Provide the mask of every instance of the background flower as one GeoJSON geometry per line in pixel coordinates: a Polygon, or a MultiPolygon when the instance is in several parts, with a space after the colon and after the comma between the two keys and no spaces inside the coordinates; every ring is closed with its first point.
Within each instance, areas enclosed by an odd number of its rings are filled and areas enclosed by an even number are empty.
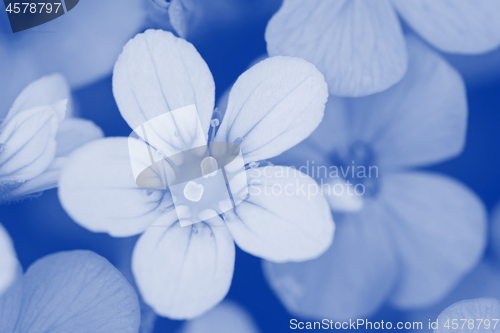
{"type": "Polygon", "coordinates": [[[60,73],[66,77],[73,88],[89,84],[110,74],[114,63],[123,46],[127,40],[142,29],[145,23],[146,13],[143,0],[86,0],[81,2],[69,12],[57,19],[31,29],[14,34],[10,33],[11,29],[5,12],[0,15],[0,57],[2,61],[0,65],[0,110],[7,108],[11,105],[18,91],[37,78],[56,72],[60,73]]]}
{"type": "Polygon", "coordinates": [[[8,333],[21,332],[86,332],[105,333],[114,332],[127,333],[138,332],[140,320],[139,304],[134,290],[121,274],[105,259],[89,251],[74,251],[53,254],[45,257],[36,262],[13,284],[11,288],[0,297],[0,322],[2,326],[2,332],[8,333]]]}
{"type": "MultiPolygon", "coordinates": [[[[409,314],[409,319],[413,321],[422,321],[431,318],[437,318],[444,308],[448,308],[455,304],[464,303],[468,304],[465,308],[470,308],[475,302],[462,302],[462,300],[482,299],[489,298],[500,299],[500,270],[498,264],[500,258],[497,251],[498,245],[498,221],[499,206],[497,204],[490,214],[490,232],[489,242],[485,255],[479,264],[470,272],[463,279],[448,295],[432,306],[417,310],[409,314]]],[[[424,327],[424,331],[432,331],[424,327]]],[[[474,317],[478,319],[484,317],[474,317]]]]}
{"type": "Polygon", "coordinates": [[[147,5],[149,17],[155,28],[160,28],[164,30],[174,30],[180,36],[188,40],[198,35],[209,35],[217,30],[227,31],[229,27],[233,28],[245,21],[254,20],[259,18],[263,18],[267,20],[266,14],[277,9],[280,4],[280,0],[256,0],[249,2],[234,0],[213,0],[209,2],[201,0],[147,0],[147,5]]]}
{"type": "Polygon", "coordinates": [[[180,333],[231,333],[235,332],[242,333],[256,333],[260,332],[253,320],[247,311],[234,302],[228,301],[224,301],[214,308],[205,314],[195,319],[186,322],[180,333]]]}
{"type": "Polygon", "coordinates": [[[373,314],[386,301],[401,309],[409,309],[427,306],[445,296],[480,259],[486,242],[486,212],[481,200],[465,186],[454,180],[434,173],[408,170],[415,167],[427,165],[453,157],[463,150],[467,112],[464,87],[460,77],[447,63],[417,40],[409,38],[407,42],[410,53],[409,69],[405,77],[396,85],[385,92],[364,98],[341,100],[331,98],[325,114],[325,120],[311,137],[289,152],[279,157],[295,161],[297,166],[305,164],[305,160],[321,165],[377,167],[377,173],[370,178],[345,178],[355,184],[362,184],[366,190],[364,195],[357,197],[362,203],[353,207],[351,202],[346,203],[330,193],[323,194],[329,198],[333,210],[338,212],[336,240],[327,252],[317,259],[308,262],[283,264],[265,263],[266,273],[271,285],[287,308],[294,314],[317,318],[357,318],[373,314]]]}
{"type": "Polygon", "coordinates": [[[77,147],[85,143],[102,136],[101,130],[89,121],[72,118],[70,114],[65,120],[65,115],[68,103],[69,89],[64,78],[58,74],[42,78],[36,81],[23,90],[16,100],[0,126],[0,200],[4,202],[22,198],[30,194],[40,192],[57,186],[59,174],[68,154],[77,147]]]}
{"type": "Polygon", "coordinates": [[[490,51],[500,45],[500,24],[497,18],[500,13],[500,5],[499,1],[481,0],[473,2],[466,0],[446,0],[442,1],[424,0],[393,0],[371,1],[285,0],[281,8],[270,21],[266,30],[266,37],[269,55],[285,55],[301,57],[316,65],[325,76],[331,93],[335,95],[357,97],[380,92],[390,87],[402,78],[407,68],[407,49],[404,42],[403,32],[398,18],[398,14],[419,34],[432,45],[445,52],[474,54],[490,51]]]}
{"type": "Polygon", "coordinates": [[[500,303],[498,300],[491,298],[480,298],[461,301],[454,304],[445,309],[438,317],[438,328],[433,331],[437,333],[444,332],[448,332],[450,328],[449,327],[461,330],[465,332],[467,331],[474,332],[500,332],[500,327],[498,327],[498,320],[500,316],[500,303]],[[466,319],[466,322],[462,321],[459,319],[466,319]],[[468,320],[472,318],[472,322],[468,320]],[[446,323],[449,326],[445,327],[446,323]],[[495,321],[491,319],[498,319],[495,321]]]}

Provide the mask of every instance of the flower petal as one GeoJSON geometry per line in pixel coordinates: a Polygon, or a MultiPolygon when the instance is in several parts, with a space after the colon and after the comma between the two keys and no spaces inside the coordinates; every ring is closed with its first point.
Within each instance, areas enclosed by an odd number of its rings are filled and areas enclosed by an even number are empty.
{"type": "Polygon", "coordinates": [[[382,93],[349,101],[349,123],[352,138],[374,145],[379,161],[379,166],[390,168],[431,164],[448,159],[460,153],[464,147],[467,119],[467,106],[464,83],[458,73],[439,56],[414,38],[410,37],[407,42],[410,56],[408,71],[403,80],[393,87],[382,93]]]}
{"type": "Polygon", "coordinates": [[[224,301],[213,309],[201,316],[189,321],[187,321],[182,330],[181,333],[205,333],[209,332],[226,333],[232,333],[236,332],[241,333],[258,333],[259,330],[250,315],[247,311],[235,303],[230,301],[224,301]]]}
{"type": "Polygon", "coordinates": [[[16,113],[8,122],[2,123],[0,137],[1,150],[0,157],[0,176],[5,183],[20,182],[33,178],[43,172],[50,164],[55,156],[56,146],[55,137],[59,123],[64,117],[66,106],[66,100],[62,100],[49,106],[40,106],[36,107],[16,113]]]}
{"type": "Polygon", "coordinates": [[[0,322],[3,332],[9,333],[13,332],[19,317],[19,314],[23,297],[23,287],[22,270],[19,264],[18,277],[4,293],[0,295],[0,322]]]}
{"type": "Polygon", "coordinates": [[[227,109],[216,137],[215,141],[228,142],[235,142],[240,145],[246,163],[274,157],[292,147],[309,136],[321,121],[328,95],[327,86],[321,73],[311,64],[301,59],[286,57],[273,57],[262,61],[248,70],[240,76],[234,85],[230,93],[227,109]]]}
{"type": "Polygon", "coordinates": [[[172,33],[159,30],[149,30],[144,33],[139,34],[127,43],[115,66],[113,78],[113,92],[122,116],[133,130],[145,122],[165,113],[194,104],[197,110],[205,135],[207,135],[214,106],[215,92],[215,85],[209,68],[192,44],[182,39],[175,37],[172,33]]]}
{"type": "Polygon", "coordinates": [[[200,20],[200,12],[196,13],[199,15],[195,15],[195,9],[200,8],[199,4],[198,6],[190,0],[172,0],[168,10],[169,17],[171,24],[175,30],[180,36],[185,38],[188,32],[193,25],[196,25],[196,19],[200,20]]]}
{"type": "Polygon", "coordinates": [[[36,333],[41,332],[98,332],[137,332],[140,324],[140,310],[137,296],[132,287],[121,273],[117,270],[105,259],[89,251],[73,251],[71,252],[62,252],[47,256],[34,263],[27,271],[23,278],[23,296],[19,315],[14,332],[36,333]]]}
{"type": "Polygon", "coordinates": [[[363,210],[357,213],[346,215],[343,220],[338,222],[334,243],[323,255],[316,259],[301,263],[276,264],[268,262],[264,262],[265,275],[272,288],[289,311],[297,316],[321,319],[330,318],[337,320],[343,320],[351,318],[361,318],[375,312],[386,298],[393,286],[397,275],[397,260],[390,231],[385,222],[389,217],[383,209],[373,201],[369,201],[363,210]]]}
{"type": "Polygon", "coordinates": [[[61,172],[67,160],[67,156],[75,149],[90,141],[103,137],[103,134],[100,128],[90,121],[79,119],[70,118],[64,120],[59,124],[56,139],[57,143],[55,157],[47,168],[39,175],[24,182],[18,187],[12,190],[4,200],[17,200],[30,194],[37,193],[57,187],[61,172]]]}
{"type": "MultiPolygon", "coordinates": [[[[0,57],[2,61],[0,65],[0,110],[11,107],[13,97],[24,87],[35,79],[55,72],[63,74],[68,80],[72,87],[76,88],[89,84],[110,74],[113,66],[126,41],[142,29],[145,19],[144,0],[86,0],[79,2],[77,6],[65,15],[25,32],[2,35],[10,38],[0,38],[0,57]]],[[[2,20],[5,16],[6,24],[2,31],[10,30],[8,23],[7,15],[2,15],[2,20]]]]}
{"type": "Polygon", "coordinates": [[[2,197],[2,200],[6,202],[10,202],[23,199],[32,194],[38,193],[57,187],[60,175],[62,170],[65,165],[67,158],[62,157],[58,158],[54,158],[51,164],[39,175],[24,182],[18,186],[15,186],[12,190],[2,197]]]}
{"type": "Polygon", "coordinates": [[[75,149],[93,140],[102,138],[104,134],[100,128],[91,121],[82,119],[69,118],[64,120],[59,124],[56,138],[57,144],[56,157],[67,156],[75,149]]]}
{"type": "Polygon", "coordinates": [[[485,53],[500,46],[500,3],[495,0],[482,0],[473,2],[466,0],[446,0],[442,1],[426,0],[392,0],[401,15],[411,26],[415,30],[433,45],[439,49],[446,52],[470,54],[485,53]]]}
{"type": "Polygon", "coordinates": [[[166,211],[173,208],[170,194],[160,191],[151,191],[137,187],[135,182],[128,150],[128,142],[126,138],[109,138],[100,140],[96,140],[76,150],[72,155],[62,173],[59,184],[59,197],[64,208],[75,221],[91,231],[98,232],[106,232],[115,237],[124,237],[134,235],[143,231],[166,211]]]}
{"type": "Polygon", "coordinates": [[[449,328],[443,327],[446,322],[450,323],[459,322],[455,319],[465,319],[467,318],[474,319],[474,330],[469,328],[468,321],[466,326],[468,329],[462,331],[477,332],[498,332],[499,328],[493,329],[493,326],[497,326],[496,324],[500,315],[500,303],[497,299],[491,298],[478,298],[474,299],[464,300],[453,304],[445,309],[438,317],[438,323],[444,323],[434,330],[434,333],[450,332],[449,328]],[[480,319],[482,326],[478,326],[480,319]],[[482,322],[487,320],[488,320],[488,324],[482,322]],[[495,322],[491,320],[495,318],[495,322]]]}
{"type": "Polygon", "coordinates": [[[320,188],[313,179],[291,168],[285,167],[265,167],[247,170],[250,196],[232,210],[224,214],[226,223],[238,246],[245,251],[262,258],[276,262],[297,261],[309,260],[318,256],[326,250],[331,244],[335,228],[328,203],[320,194],[320,188]]]}
{"type": "Polygon", "coordinates": [[[0,223],[0,296],[6,291],[16,278],[17,270],[19,265],[14,247],[12,241],[4,228],[0,223]]]}
{"type": "MultiPolygon", "coordinates": [[[[157,314],[174,319],[188,319],[193,318],[205,312],[220,302],[226,295],[230,286],[233,273],[235,252],[233,240],[223,222],[218,217],[211,220],[181,228],[177,219],[171,219],[167,216],[162,216],[154,225],[147,229],[139,239],[134,250],[132,261],[132,268],[139,289],[146,303],[152,307],[157,314]]],[[[170,214],[175,216],[175,211],[170,214]]]]}
{"type": "Polygon", "coordinates": [[[80,2],[71,12],[32,30],[41,32],[52,31],[56,33],[43,33],[23,34],[23,46],[30,46],[24,48],[31,61],[36,63],[42,72],[60,72],[67,78],[72,86],[81,86],[92,82],[109,74],[117,57],[126,41],[143,27],[145,19],[145,11],[141,0],[121,0],[118,6],[116,0],[87,0],[80,2]],[[92,17],[92,24],[89,24],[89,17],[92,17]]]}
{"type": "Polygon", "coordinates": [[[5,119],[4,122],[8,122],[17,114],[22,111],[42,106],[52,105],[62,100],[69,99],[71,95],[69,86],[65,78],[59,74],[53,74],[41,78],[32,83],[25,88],[17,98],[5,119]]]}
{"type": "Polygon", "coordinates": [[[429,173],[412,172],[386,176],[380,196],[382,203],[395,218],[391,222],[401,261],[401,272],[398,285],[391,298],[393,304],[402,308],[409,308],[425,306],[440,299],[456,285],[460,279],[474,267],[481,258],[486,242],[486,213],[485,208],[479,198],[463,185],[449,178],[429,173]]]}
{"type": "Polygon", "coordinates": [[[325,113],[322,121],[310,136],[306,139],[282,154],[272,159],[273,163],[280,165],[289,165],[298,168],[303,167],[299,171],[305,168],[307,173],[312,175],[310,170],[307,170],[307,162],[312,163],[314,161],[316,165],[321,166],[329,165],[331,155],[335,150],[348,148],[352,141],[350,125],[348,121],[350,116],[350,112],[346,107],[346,99],[337,97],[330,95],[325,107],[325,113]]]}
{"type": "Polygon", "coordinates": [[[335,95],[357,97],[371,94],[385,90],[400,80],[406,71],[407,57],[402,30],[390,2],[385,0],[375,1],[357,0],[353,1],[293,0],[285,0],[281,8],[269,22],[265,34],[268,52],[271,56],[282,55],[301,57],[314,64],[326,77],[330,93],[335,95]]]}

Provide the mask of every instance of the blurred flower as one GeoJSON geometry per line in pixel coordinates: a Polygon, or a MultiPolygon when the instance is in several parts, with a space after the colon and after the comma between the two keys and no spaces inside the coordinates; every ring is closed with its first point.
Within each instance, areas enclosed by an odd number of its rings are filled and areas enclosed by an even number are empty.
{"type": "Polygon", "coordinates": [[[253,320],[247,312],[237,304],[230,301],[224,301],[210,311],[199,317],[186,322],[180,333],[251,333],[259,333],[259,330],[253,320]]]}
{"type": "MultiPolygon", "coordinates": [[[[61,178],[59,196],[64,208],[78,223],[95,232],[107,232],[113,236],[124,237],[143,233],[135,247],[132,260],[132,269],[143,298],[158,314],[178,319],[196,317],[222,301],[230,286],[234,266],[235,242],[245,251],[276,262],[307,260],[318,256],[331,244],[334,226],[326,201],[320,196],[295,195],[285,196],[250,195],[234,209],[203,222],[182,228],[173,205],[172,196],[168,190],[141,189],[136,184],[130,163],[127,138],[109,138],[86,145],[74,153],[61,178]]],[[[258,168],[259,161],[276,156],[306,138],[321,123],[328,90],[322,76],[314,66],[301,59],[285,57],[274,57],[260,63],[240,76],[231,92],[226,113],[216,135],[212,129],[212,139],[221,142],[238,142],[246,163],[255,167],[248,174],[249,182],[257,182],[260,190],[276,185],[304,186],[315,183],[313,179],[292,171],[280,178],[265,178],[262,174],[273,175],[277,167],[270,166],[258,168]]],[[[154,117],[186,106],[195,104],[204,134],[208,136],[214,105],[215,85],[209,68],[191,44],[167,32],[150,30],[137,36],[127,44],[115,67],[113,81],[113,91],[122,116],[133,130],[154,117]]],[[[159,125],[154,130],[160,140],[155,141],[154,151],[168,151],[177,146],[187,146],[197,128],[181,118],[175,128],[159,125]]],[[[148,159],[131,162],[150,165],[148,159]]]]}
{"type": "Polygon", "coordinates": [[[12,241],[9,236],[7,232],[0,223],[0,296],[8,289],[15,279],[17,274],[18,269],[20,268],[12,241]]]}
{"type": "Polygon", "coordinates": [[[303,166],[309,160],[309,169],[314,162],[317,181],[324,185],[349,184],[358,188],[357,194],[346,195],[344,191],[330,192],[325,185],[325,194],[338,218],[335,243],[320,258],[304,263],[277,264],[266,262],[264,266],[269,282],[289,311],[298,315],[319,318],[358,318],[372,314],[386,301],[401,309],[417,308],[429,305],[446,295],[479,260],[485,245],[486,210],[478,197],[462,184],[443,175],[408,169],[444,161],[460,153],[465,141],[467,110],[464,86],[460,76],[447,63],[417,40],[410,37],[407,42],[410,57],[407,75],[397,84],[385,92],[364,98],[350,99],[330,98],[324,120],[310,138],[276,160],[303,166]],[[338,178],[329,174],[325,177],[316,166],[326,166],[329,171],[338,167],[349,171],[338,178]],[[357,173],[366,168],[366,175],[357,173]],[[367,171],[373,167],[371,177],[367,171]]]}
{"type": "Polygon", "coordinates": [[[434,329],[434,333],[449,332],[451,327],[452,330],[460,329],[460,332],[475,332],[479,333],[486,332],[500,332],[500,327],[498,320],[500,317],[500,303],[497,299],[491,298],[477,298],[475,299],[465,300],[455,303],[444,310],[438,317],[438,325],[434,329]]]}
{"type": "Polygon", "coordinates": [[[72,251],[70,252],[61,252],[43,257],[30,266],[24,275],[18,278],[12,286],[0,298],[0,321],[3,333],[17,332],[34,333],[44,332],[105,333],[113,332],[128,333],[138,333],[140,321],[140,310],[137,296],[133,288],[123,276],[105,259],[90,251],[72,251]]]}
{"type": "MultiPolygon", "coordinates": [[[[487,251],[481,262],[469,273],[463,279],[447,296],[434,305],[409,313],[409,318],[413,321],[425,321],[431,318],[437,318],[444,308],[451,306],[453,304],[465,299],[484,298],[493,298],[500,299],[500,273],[498,245],[500,214],[500,204],[497,204],[491,215],[489,247],[492,251],[487,251]]],[[[474,317],[478,319],[484,317],[474,317]]]]}
{"type": "Polygon", "coordinates": [[[150,20],[160,28],[164,30],[174,30],[180,36],[184,38],[190,38],[194,34],[203,34],[207,29],[232,27],[239,24],[244,20],[250,17],[258,17],[265,13],[273,13],[279,5],[278,0],[255,0],[248,2],[236,0],[213,0],[209,1],[199,0],[147,0],[148,10],[150,20]]]}
{"type": "Polygon", "coordinates": [[[65,114],[69,96],[69,88],[64,78],[58,74],[44,77],[27,86],[18,97],[0,125],[0,201],[6,202],[19,199],[28,195],[56,187],[60,171],[65,162],[67,155],[75,148],[91,140],[102,136],[102,131],[89,121],[69,118],[65,120],[65,114]]]}
{"type": "MultiPolygon", "coordinates": [[[[453,304],[465,299],[486,298],[500,298],[500,269],[496,263],[488,258],[484,258],[472,272],[471,272],[444,298],[437,303],[429,307],[424,308],[409,312],[407,317],[411,321],[426,321],[430,318],[437,318],[444,308],[450,307],[453,304]]],[[[424,326],[424,332],[433,330],[428,329],[424,326]]],[[[477,318],[485,318],[483,317],[474,317],[477,318]]]]}
{"type": "Polygon", "coordinates": [[[469,54],[483,53],[492,50],[500,45],[500,2],[495,0],[480,0],[476,1],[462,0],[407,0],[355,1],[341,0],[337,1],[321,0],[284,0],[282,7],[269,22],[266,33],[269,55],[285,55],[301,57],[316,65],[325,76],[331,93],[335,95],[357,97],[380,92],[390,87],[402,78],[407,68],[407,51],[398,15],[430,44],[445,52],[469,54]]]}
{"type": "Polygon", "coordinates": [[[142,29],[145,21],[146,11],[144,7],[144,0],[87,0],[79,2],[76,7],[64,15],[54,20],[37,27],[25,31],[12,34],[6,14],[0,15],[0,28],[4,33],[0,33],[0,74],[0,111],[12,104],[12,99],[20,89],[37,78],[55,72],[61,73],[66,77],[73,88],[89,84],[110,74],[114,63],[127,40],[142,29]]]}

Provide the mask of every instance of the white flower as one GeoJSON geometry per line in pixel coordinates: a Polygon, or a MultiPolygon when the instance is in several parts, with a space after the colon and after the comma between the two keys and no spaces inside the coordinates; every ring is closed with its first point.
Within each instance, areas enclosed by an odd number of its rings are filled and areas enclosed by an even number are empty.
{"type": "MultiPolygon", "coordinates": [[[[235,259],[235,242],[247,252],[277,262],[308,260],[320,255],[332,242],[334,226],[326,200],[318,195],[297,194],[291,195],[250,195],[234,209],[209,220],[181,228],[169,191],[140,189],[136,184],[130,163],[127,138],[109,138],[90,143],[74,153],[61,178],[59,196],[64,208],[77,222],[93,231],[124,237],[143,233],[135,247],[132,260],[133,272],[144,300],[159,314],[179,319],[196,317],[221,301],[230,287],[235,259]]],[[[285,57],[274,57],[257,64],[239,77],[230,94],[227,110],[215,137],[218,142],[238,142],[246,164],[276,156],[306,138],[321,121],[327,96],[327,87],[322,76],[313,65],[301,59],[285,57]]],[[[114,95],[122,115],[132,129],[159,115],[195,104],[203,131],[207,138],[214,106],[215,85],[209,68],[191,44],[167,32],[150,30],[137,36],[127,44],[115,67],[113,82],[114,95]]],[[[254,181],[262,192],[270,187],[290,185],[289,190],[314,184],[314,180],[293,170],[280,178],[272,177],[279,168],[269,166],[255,169],[248,173],[249,182],[254,181]]],[[[183,146],[182,141],[193,137],[198,127],[178,119],[177,129],[166,126],[154,128],[158,138],[153,148],[159,151],[169,151],[170,146],[183,146]]],[[[133,163],[150,164],[147,158],[133,163]]]]}

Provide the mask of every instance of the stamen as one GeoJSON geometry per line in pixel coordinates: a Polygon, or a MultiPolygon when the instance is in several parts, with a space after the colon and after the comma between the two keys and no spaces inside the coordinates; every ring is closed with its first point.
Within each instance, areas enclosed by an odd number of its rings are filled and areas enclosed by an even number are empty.
{"type": "Polygon", "coordinates": [[[249,167],[252,169],[258,168],[259,167],[259,163],[254,161],[254,162],[249,163],[249,167]]]}
{"type": "MultiPolygon", "coordinates": [[[[213,118],[212,120],[211,118],[210,126],[212,127],[211,132],[210,138],[209,142],[213,142],[213,141],[215,137],[217,127],[221,124],[220,123],[219,119],[215,118],[213,118]]],[[[214,115],[217,111],[218,113],[218,111],[217,107],[214,111],[214,115]]]]}

